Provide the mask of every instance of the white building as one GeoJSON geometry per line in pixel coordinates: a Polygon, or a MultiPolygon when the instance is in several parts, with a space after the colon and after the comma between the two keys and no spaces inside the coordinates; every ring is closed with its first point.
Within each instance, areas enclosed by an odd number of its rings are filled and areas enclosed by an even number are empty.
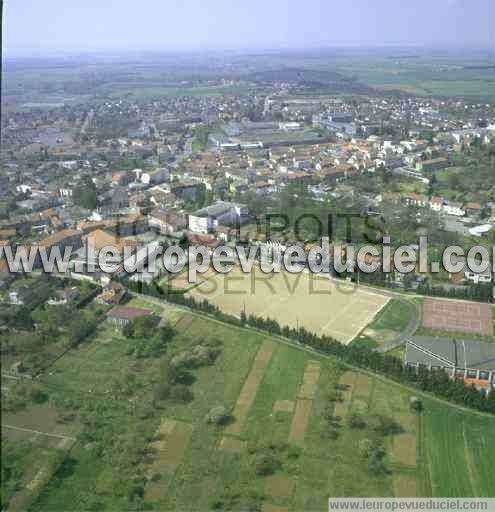
{"type": "Polygon", "coordinates": [[[464,271],[464,275],[467,280],[476,284],[491,283],[492,281],[492,273],[490,269],[488,269],[484,272],[478,273],[471,271],[467,266],[464,271]]]}
{"type": "Polygon", "coordinates": [[[189,230],[195,233],[205,234],[213,232],[220,225],[241,225],[247,220],[249,212],[246,206],[234,203],[224,202],[219,202],[202,209],[188,216],[188,222],[189,230]]]}
{"type": "Polygon", "coordinates": [[[152,172],[141,172],[139,180],[144,184],[147,185],[157,185],[163,183],[169,179],[169,172],[167,168],[162,168],[156,170],[152,172]]]}
{"type": "Polygon", "coordinates": [[[490,224],[483,224],[485,225],[476,226],[470,229],[469,228],[469,233],[471,236],[482,237],[487,235],[493,228],[494,227],[490,224]]]}
{"type": "Polygon", "coordinates": [[[283,122],[279,123],[279,129],[283,131],[296,131],[301,129],[301,124],[297,122],[283,122]]]}
{"type": "Polygon", "coordinates": [[[442,209],[443,212],[449,215],[457,216],[461,217],[465,215],[465,211],[463,210],[462,205],[461,203],[449,202],[445,201],[443,204],[442,209]]]}

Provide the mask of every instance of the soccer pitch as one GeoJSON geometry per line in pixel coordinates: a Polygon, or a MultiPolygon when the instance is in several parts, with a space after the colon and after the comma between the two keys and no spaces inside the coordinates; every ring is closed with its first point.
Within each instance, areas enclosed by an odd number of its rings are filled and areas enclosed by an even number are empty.
{"type": "Polygon", "coordinates": [[[253,267],[252,272],[245,274],[237,267],[225,274],[219,274],[209,270],[205,280],[187,294],[199,300],[204,299],[217,306],[224,312],[239,317],[243,309],[248,314],[277,320],[281,326],[297,327],[302,326],[315,333],[328,335],[345,344],[349,343],[368,325],[389,299],[383,296],[362,288],[358,288],[351,284],[330,279],[327,275],[304,272],[296,274],[285,272],[264,274],[258,267],[253,267]]]}

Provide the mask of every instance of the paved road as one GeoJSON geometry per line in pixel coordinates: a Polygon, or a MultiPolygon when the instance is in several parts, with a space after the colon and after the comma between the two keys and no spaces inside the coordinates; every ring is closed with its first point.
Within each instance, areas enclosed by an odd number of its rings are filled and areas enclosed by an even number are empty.
{"type": "Polygon", "coordinates": [[[419,328],[421,324],[421,311],[419,306],[413,302],[395,294],[394,298],[407,305],[411,311],[411,318],[406,328],[398,337],[383,344],[376,350],[379,352],[384,353],[394,349],[404,344],[419,328]]]}

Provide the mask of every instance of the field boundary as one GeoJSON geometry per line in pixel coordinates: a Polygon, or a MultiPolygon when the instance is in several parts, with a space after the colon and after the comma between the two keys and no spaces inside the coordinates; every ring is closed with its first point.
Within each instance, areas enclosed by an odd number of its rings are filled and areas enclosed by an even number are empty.
{"type": "Polygon", "coordinates": [[[57,438],[59,438],[65,440],[76,441],[76,438],[69,436],[58,434],[47,433],[35,430],[23,428],[5,424],[1,424],[0,427],[3,428],[8,428],[14,430],[41,435],[57,438]]]}

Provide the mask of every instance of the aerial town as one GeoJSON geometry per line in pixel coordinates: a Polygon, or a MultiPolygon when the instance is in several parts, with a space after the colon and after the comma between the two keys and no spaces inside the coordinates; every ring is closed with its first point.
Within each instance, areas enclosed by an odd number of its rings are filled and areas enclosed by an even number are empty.
{"type": "MultiPolygon", "coordinates": [[[[2,482],[1,511],[180,510],[281,512],[344,510],[355,498],[359,510],[390,510],[357,499],[420,500],[428,498],[487,506],[468,510],[494,510],[495,410],[495,53],[491,50],[426,48],[407,45],[293,50],[129,53],[101,52],[20,57],[4,51],[0,151],[0,315],[2,482]]],[[[21,12],[12,7],[6,13],[20,24],[21,12]]],[[[453,1],[452,9],[472,10],[453,1]]]]}

